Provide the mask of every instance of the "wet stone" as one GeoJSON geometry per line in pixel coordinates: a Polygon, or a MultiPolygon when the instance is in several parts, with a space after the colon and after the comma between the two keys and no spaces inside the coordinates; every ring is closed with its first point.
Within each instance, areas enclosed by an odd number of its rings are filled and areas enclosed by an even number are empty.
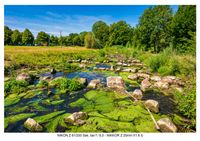
{"type": "Polygon", "coordinates": [[[146,100],[144,104],[145,104],[145,105],[151,112],[158,113],[159,111],[159,103],[157,101],[150,99],[148,100],[146,100]]]}
{"type": "Polygon", "coordinates": [[[32,82],[32,80],[30,76],[30,75],[23,73],[21,74],[19,74],[16,78],[17,81],[23,81],[21,80],[26,81],[30,83],[32,82]]]}
{"type": "Polygon", "coordinates": [[[33,119],[31,118],[29,118],[25,121],[24,126],[24,127],[28,129],[30,131],[35,132],[39,132],[43,130],[43,127],[33,119]]]}
{"type": "Polygon", "coordinates": [[[93,89],[97,88],[98,84],[100,84],[100,79],[94,79],[93,81],[92,79],[88,85],[88,88],[93,88],[93,89]]]}
{"type": "Polygon", "coordinates": [[[125,87],[125,83],[121,76],[111,76],[107,77],[107,87],[111,88],[124,89],[125,87]]]}
{"type": "Polygon", "coordinates": [[[133,93],[132,94],[133,97],[138,100],[141,100],[143,96],[142,91],[139,89],[135,89],[133,93]]]}
{"type": "Polygon", "coordinates": [[[74,124],[75,125],[82,125],[86,123],[84,120],[86,120],[88,116],[86,112],[77,112],[73,113],[73,114],[69,116],[64,119],[65,121],[65,122],[74,124]]]}
{"type": "Polygon", "coordinates": [[[161,131],[164,132],[177,132],[177,128],[172,122],[169,118],[163,118],[158,121],[157,122],[158,126],[159,126],[161,131]]]}
{"type": "Polygon", "coordinates": [[[141,89],[144,91],[150,87],[151,85],[151,83],[150,83],[148,78],[145,78],[141,83],[141,89]]]}

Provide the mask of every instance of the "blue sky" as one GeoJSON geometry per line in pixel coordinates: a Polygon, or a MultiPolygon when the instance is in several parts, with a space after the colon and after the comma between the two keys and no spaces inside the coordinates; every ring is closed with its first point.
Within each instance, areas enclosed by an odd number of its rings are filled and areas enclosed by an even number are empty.
{"type": "MultiPolygon", "coordinates": [[[[14,6],[10,5],[6,5],[4,9],[5,9],[5,17],[4,24],[8,26],[12,29],[17,29],[21,31],[28,27],[34,35],[35,37],[39,31],[44,31],[50,34],[57,35],[58,37],[60,31],[62,31],[62,35],[67,35],[70,33],[79,33],[83,31],[91,31],[92,24],[99,20],[103,20],[105,22],[109,25],[120,20],[124,20],[133,27],[138,23],[139,16],[140,17],[145,9],[149,7],[149,5],[145,5],[119,6],[81,6],[65,5],[67,6],[56,5],[52,6],[40,5],[16,5],[14,6]]],[[[174,12],[177,10],[178,6],[171,6],[174,12]]]]}

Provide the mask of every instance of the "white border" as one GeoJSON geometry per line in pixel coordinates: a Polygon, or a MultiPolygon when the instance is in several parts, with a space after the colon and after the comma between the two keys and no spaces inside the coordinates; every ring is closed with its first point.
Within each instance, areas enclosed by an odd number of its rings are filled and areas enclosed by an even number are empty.
{"type": "MultiPolygon", "coordinates": [[[[184,141],[195,141],[200,137],[199,132],[199,124],[198,120],[200,116],[199,115],[199,95],[200,88],[198,85],[200,82],[199,75],[197,75],[197,132],[195,133],[177,133],[173,134],[159,133],[144,133],[142,138],[138,137],[134,137],[120,138],[117,137],[113,138],[110,137],[106,138],[99,138],[101,137],[93,138],[79,138],[75,137],[73,138],[61,137],[57,137],[57,133],[44,133],[40,134],[34,133],[4,133],[4,125],[2,121],[4,121],[4,111],[3,113],[4,106],[2,100],[3,102],[3,85],[4,79],[3,73],[4,69],[4,42],[3,40],[4,36],[3,32],[4,20],[3,16],[4,14],[4,2],[6,6],[7,5],[62,5],[60,4],[67,5],[157,5],[161,4],[176,5],[186,4],[187,5],[192,4],[196,4],[197,5],[197,20],[200,19],[199,14],[200,13],[198,0],[158,0],[103,0],[41,0],[6,0],[2,1],[2,0],[0,2],[0,25],[1,23],[0,30],[0,52],[1,50],[0,59],[0,72],[1,70],[0,76],[0,80],[2,85],[0,85],[0,91],[1,95],[0,104],[0,113],[1,111],[0,122],[1,140],[4,141],[8,141],[12,140],[16,141],[31,140],[35,141],[40,140],[46,140],[50,141],[65,140],[86,141],[97,140],[95,141],[102,140],[114,140],[119,141],[123,140],[130,141],[136,140],[134,141],[142,141],[140,140],[149,141],[151,140],[156,141],[167,140],[167,141],[171,140],[184,141]]],[[[200,54],[199,47],[199,34],[198,34],[200,29],[198,28],[197,29],[197,51],[196,49],[197,55],[197,74],[200,74],[199,64],[200,62],[199,58],[200,54]]],[[[198,20],[197,21],[197,26],[199,28],[199,24],[198,20]]]]}

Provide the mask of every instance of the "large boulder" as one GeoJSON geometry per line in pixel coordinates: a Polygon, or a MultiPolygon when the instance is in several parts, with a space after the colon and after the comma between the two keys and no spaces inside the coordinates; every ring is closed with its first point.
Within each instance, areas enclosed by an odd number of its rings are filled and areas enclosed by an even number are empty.
{"type": "Polygon", "coordinates": [[[24,127],[28,129],[30,131],[35,132],[39,132],[43,130],[43,127],[33,119],[32,118],[28,118],[24,123],[24,127]]]}
{"type": "Polygon", "coordinates": [[[73,113],[73,114],[69,116],[64,119],[66,121],[64,122],[70,123],[76,125],[81,125],[85,124],[85,121],[83,120],[87,119],[88,116],[86,112],[77,112],[73,113]]]}
{"type": "Polygon", "coordinates": [[[154,86],[160,89],[168,89],[169,87],[169,83],[165,81],[161,80],[162,81],[159,81],[155,83],[154,82],[154,86]]]}
{"type": "Polygon", "coordinates": [[[141,82],[141,86],[140,86],[143,91],[144,91],[150,87],[151,85],[151,83],[150,83],[148,78],[146,78],[141,82]]]}
{"type": "Polygon", "coordinates": [[[92,79],[88,85],[88,88],[92,88],[93,89],[97,88],[98,84],[100,84],[100,79],[94,79],[93,81],[92,79]]]}
{"type": "Polygon", "coordinates": [[[144,104],[145,104],[145,105],[151,112],[158,113],[159,111],[159,103],[157,101],[153,100],[149,99],[151,100],[146,100],[144,104]]]}
{"type": "Polygon", "coordinates": [[[26,81],[30,83],[32,82],[32,77],[31,79],[30,75],[23,73],[21,74],[19,74],[16,78],[16,80],[20,81],[24,80],[22,81],[26,81]]]}
{"type": "Polygon", "coordinates": [[[112,88],[113,88],[116,89],[114,88],[120,89],[124,89],[125,87],[125,83],[121,76],[111,76],[107,77],[107,87],[112,88]]]}
{"type": "Polygon", "coordinates": [[[163,118],[158,121],[157,122],[158,126],[159,126],[161,131],[164,132],[177,132],[177,128],[172,122],[169,118],[163,118]]]}
{"type": "Polygon", "coordinates": [[[139,89],[135,89],[132,94],[133,97],[138,100],[141,100],[143,96],[142,91],[139,89]]]}

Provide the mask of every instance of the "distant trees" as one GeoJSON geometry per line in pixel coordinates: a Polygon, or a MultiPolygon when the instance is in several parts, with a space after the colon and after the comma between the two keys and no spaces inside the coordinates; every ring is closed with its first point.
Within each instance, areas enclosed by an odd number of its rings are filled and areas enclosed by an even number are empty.
{"type": "Polygon", "coordinates": [[[179,6],[178,10],[174,16],[171,26],[172,30],[173,43],[173,47],[179,51],[180,52],[190,52],[191,50],[195,51],[195,49],[192,49],[190,45],[190,41],[189,40],[193,39],[196,43],[196,38],[193,37],[196,36],[196,6],[194,5],[182,5],[184,6],[179,6]]]}
{"type": "Polygon", "coordinates": [[[160,5],[162,6],[157,6],[151,7],[145,10],[143,14],[140,18],[139,20],[138,29],[141,34],[138,34],[140,42],[146,51],[147,50],[152,50],[157,53],[158,52],[169,46],[170,40],[170,32],[169,27],[171,23],[173,15],[172,14],[172,9],[168,6],[160,5]]]}
{"type": "Polygon", "coordinates": [[[12,35],[12,31],[8,26],[4,26],[4,43],[5,45],[9,45],[12,44],[11,35],[12,35]]]}
{"type": "Polygon", "coordinates": [[[11,36],[11,40],[14,46],[15,45],[21,45],[22,43],[22,35],[18,30],[14,30],[11,36]]]}
{"type": "Polygon", "coordinates": [[[105,22],[101,21],[97,21],[97,22],[93,24],[92,29],[92,31],[96,39],[100,41],[99,42],[101,46],[105,46],[107,41],[108,41],[109,35],[109,27],[105,22]]]}
{"type": "Polygon", "coordinates": [[[91,32],[84,31],[80,33],[71,33],[67,36],[63,36],[59,37],[55,36],[50,36],[43,31],[39,32],[35,40],[33,35],[28,28],[21,33],[17,30],[12,31],[8,26],[4,26],[4,45],[32,45],[35,43],[42,45],[59,46],[85,46],[89,48],[102,48],[106,46],[111,46],[120,45],[128,47],[136,47],[140,49],[157,53],[170,46],[174,49],[181,53],[187,53],[189,52],[194,54],[196,51],[196,5],[183,5],[178,7],[178,11],[174,14],[170,6],[162,5],[158,5],[147,8],[140,17],[138,24],[134,27],[132,27],[124,21],[119,21],[108,25],[103,21],[98,21],[93,24],[91,32]]]}
{"type": "Polygon", "coordinates": [[[42,45],[45,46],[49,45],[50,41],[50,36],[46,33],[42,31],[40,31],[37,36],[36,38],[36,42],[38,45],[42,45]]]}
{"type": "Polygon", "coordinates": [[[29,29],[25,29],[23,33],[22,34],[22,44],[25,45],[33,45],[34,43],[34,37],[32,33],[31,33],[29,29]]]}
{"type": "Polygon", "coordinates": [[[132,30],[131,26],[124,21],[119,21],[119,22],[111,24],[109,30],[109,37],[108,44],[109,46],[118,45],[124,45],[124,47],[127,43],[127,42],[131,40],[132,36],[132,30]]]}

